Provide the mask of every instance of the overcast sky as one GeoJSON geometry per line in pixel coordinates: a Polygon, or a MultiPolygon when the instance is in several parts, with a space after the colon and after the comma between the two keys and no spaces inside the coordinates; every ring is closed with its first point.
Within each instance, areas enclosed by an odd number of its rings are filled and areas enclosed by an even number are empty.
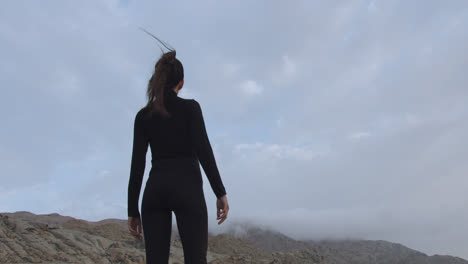
{"type": "MultiPolygon", "coordinates": [[[[62,1],[12,1],[2,1],[0,12],[0,116],[0,212],[30,211],[37,214],[56,213],[94,221],[109,218],[127,219],[127,192],[135,114],[146,102],[146,86],[161,52],[156,41],[136,27],[142,26],[173,46],[185,69],[185,84],[178,96],[195,99],[201,103],[209,136],[227,193],[230,209],[228,221],[216,226],[215,196],[204,175],[204,187],[211,232],[220,232],[236,221],[248,221],[273,227],[295,239],[348,238],[381,239],[399,243],[428,254],[449,254],[468,258],[468,51],[468,1],[375,1],[363,0],[341,1],[133,1],[102,0],[62,1]]],[[[149,150],[144,181],[148,178],[151,155],[149,150]]]]}

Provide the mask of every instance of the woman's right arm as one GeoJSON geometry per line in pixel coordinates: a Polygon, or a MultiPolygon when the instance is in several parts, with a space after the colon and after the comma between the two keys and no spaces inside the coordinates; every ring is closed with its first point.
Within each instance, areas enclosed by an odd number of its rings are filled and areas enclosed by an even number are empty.
{"type": "Polygon", "coordinates": [[[215,194],[218,199],[225,195],[226,191],[222,181],[220,175],[213,152],[207,133],[204,120],[203,115],[200,104],[194,99],[191,99],[192,113],[191,119],[192,137],[192,141],[194,145],[196,153],[208,179],[211,186],[215,194]]]}

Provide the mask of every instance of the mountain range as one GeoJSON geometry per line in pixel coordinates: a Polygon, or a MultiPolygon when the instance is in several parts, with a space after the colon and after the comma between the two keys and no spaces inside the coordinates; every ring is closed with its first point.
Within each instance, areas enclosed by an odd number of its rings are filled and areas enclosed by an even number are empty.
{"type": "MultiPolygon", "coordinates": [[[[50,214],[35,214],[24,211],[19,211],[12,213],[0,213],[0,263],[94,263],[98,264],[111,263],[145,263],[144,241],[137,240],[128,232],[127,219],[106,219],[94,222],[54,213],[50,214]]],[[[207,261],[211,264],[255,263],[264,264],[284,263],[289,264],[301,263],[322,264],[468,264],[468,261],[458,257],[443,255],[435,255],[429,256],[421,252],[408,248],[403,245],[382,240],[315,240],[302,241],[293,239],[277,231],[261,227],[248,223],[233,223],[225,233],[214,235],[209,232],[207,261]]],[[[177,229],[173,224],[171,241],[170,264],[183,264],[183,249],[177,229]]]]}

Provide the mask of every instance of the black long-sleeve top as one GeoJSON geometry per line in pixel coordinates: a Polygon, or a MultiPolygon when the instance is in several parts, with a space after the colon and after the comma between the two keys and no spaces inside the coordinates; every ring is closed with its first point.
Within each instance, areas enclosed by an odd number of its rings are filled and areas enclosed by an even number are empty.
{"type": "Polygon", "coordinates": [[[145,171],[146,155],[149,145],[151,149],[152,159],[166,158],[184,156],[196,156],[199,160],[214,192],[218,199],[227,193],[221,178],[207,133],[201,108],[199,103],[194,99],[180,98],[174,90],[170,89],[165,91],[164,102],[166,109],[173,115],[169,119],[161,117],[158,113],[154,113],[150,119],[147,115],[148,109],[145,107],[139,110],[135,117],[134,126],[133,148],[132,153],[129,183],[128,188],[128,216],[140,217],[138,205],[143,176],[145,171]]]}

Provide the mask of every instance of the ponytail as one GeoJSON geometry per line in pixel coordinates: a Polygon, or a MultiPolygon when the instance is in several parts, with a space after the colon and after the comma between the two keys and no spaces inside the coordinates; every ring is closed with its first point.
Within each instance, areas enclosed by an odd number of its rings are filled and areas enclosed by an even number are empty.
{"type": "Polygon", "coordinates": [[[165,53],[163,52],[160,57],[155,66],[154,72],[149,81],[147,88],[147,95],[148,101],[146,107],[150,110],[148,114],[152,116],[153,112],[158,113],[163,117],[170,118],[171,115],[166,108],[164,103],[165,95],[169,89],[173,89],[184,77],[184,72],[182,63],[176,58],[176,50],[168,47],[168,45],[160,40],[149,32],[145,31],[163,44],[167,48],[171,50],[165,53]]]}

